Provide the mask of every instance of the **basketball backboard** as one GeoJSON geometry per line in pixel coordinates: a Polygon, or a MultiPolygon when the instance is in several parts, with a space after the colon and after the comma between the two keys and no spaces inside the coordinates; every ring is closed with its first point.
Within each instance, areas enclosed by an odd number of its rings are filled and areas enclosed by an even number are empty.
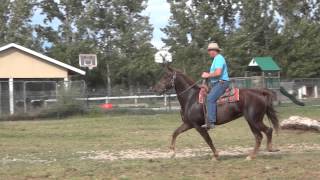
{"type": "Polygon", "coordinates": [[[163,50],[158,51],[155,55],[155,62],[158,63],[165,63],[172,62],[172,56],[170,52],[166,50],[163,49],[163,50]]]}
{"type": "Polygon", "coordinates": [[[96,54],[80,54],[79,57],[79,63],[80,67],[88,67],[90,70],[94,68],[95,67],[97,67],[97,58],[96,54]]]}

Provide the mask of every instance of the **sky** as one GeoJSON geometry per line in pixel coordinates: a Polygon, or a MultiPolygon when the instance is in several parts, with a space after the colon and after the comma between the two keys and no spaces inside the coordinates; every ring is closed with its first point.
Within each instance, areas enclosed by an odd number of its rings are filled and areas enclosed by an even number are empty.
{"type": "Polygon", "coordinates": [[[170,15],[170,5],[165,1],[167,0],[149,0],[147,9],[142,13],[150,17],[150,23],[153,25],[154,29],[152,43],[155,47],[159,49],[164,46],[164,44],[161,40],[161,38],[167,37],[165,35],[160,29],[165,27],[168,23],[168,22],[170,15]]]}
{"type": "MultiPolygon", "coordinates": [[[[161,38],[167,37],[165,35],[160,29],[165,27],[168,23],[169,18],[171,14],[170,13],[170,5],[165,1],[167,0],[149,0],[148,3],[146,10],[142,12],[142,14],[150,17],[150,22],[152,25],[154,29],[153,34],[153,38],[151,42],[157,49],[159,49],[164,46],[164,44],[161,40],[161,38]]],[[[43,23],[44,16],[40,14],[42,10],[38,9],[40,10],[36,10],[34,17],[32,18],[32,22],[35,24],[43,24],[42,21],[43,23]]],[[[54,21],[48,25],[51,26],[56,29],[58,27],[59,23],[58,21],[54,21]]]]}

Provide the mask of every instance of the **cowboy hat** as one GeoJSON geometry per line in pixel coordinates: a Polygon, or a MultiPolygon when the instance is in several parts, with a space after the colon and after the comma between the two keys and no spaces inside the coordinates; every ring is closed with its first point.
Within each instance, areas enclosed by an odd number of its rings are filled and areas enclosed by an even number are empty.
{"type": "Polygon", "coordinates": [[[216,50],[220,51],[223,49],[219,48],[219,47],[217,43],[209,43],[208,48],[208,50],[216,50]]]}

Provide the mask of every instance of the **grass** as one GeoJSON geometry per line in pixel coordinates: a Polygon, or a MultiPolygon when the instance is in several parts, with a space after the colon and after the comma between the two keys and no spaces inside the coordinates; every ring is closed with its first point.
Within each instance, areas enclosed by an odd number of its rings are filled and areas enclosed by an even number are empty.
{"type": "MultiPolygon", "coordinates": [[[[248,179],[320,179],[320,151],[308,151],[300,153],[293,153],[270,155],[260,155],[257,160],[248,162],[244,160],[245,156],[224,156],[220,162],[210,161],[208,156],[202,156],[189,158],[169,159],[135,160],[101,161],[97,160],[81,159],[80,151],[103,151],[107,150],[116,151],[131,149],[156,149],[167,150],[172,132],[180,123],[179,113],[148,115],[118,115],[99,117],[75,117],[65,120],[50,120],[28,121],[0,122],[0,179],[125,179],[248,179]]],[[[225,125],[221,126],[210,132],[218,149],[232,148],[236,146],[247,147],[253,147],[254,139],[244,119],[240,119],[225,125]]],[[[274,137],[274,146],[285,146],[291,144],[320,144],[320,134],[312,132],[290,131],[280,131],[279,135],[274,137]]],[[[320,118],[319,107],[304,107],[288,106],[277,108],[281,119],[294,115],[306,116],[312,118],[320,118]]],[[[189,130],[177,138],[177,149],[207,147],[202,139],[195,130],[189,130]]]]}

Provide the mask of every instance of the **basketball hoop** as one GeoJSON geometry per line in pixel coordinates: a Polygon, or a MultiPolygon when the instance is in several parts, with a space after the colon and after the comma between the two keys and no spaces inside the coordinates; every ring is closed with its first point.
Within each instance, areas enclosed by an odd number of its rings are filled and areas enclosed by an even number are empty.
{"type": "Polygon", "coordinates": [[[80,67],[86,67],[90,70],[91,70],[96,67],[97,67],[97,58],[96,54],[80,54],[79,57],[79,63],[80,67]]]}
{"type": "Polygon", "coordinates": [[[92,66],[91,65],[87,66],[89,70],[91,70],[96,66],[92,66]]]}

